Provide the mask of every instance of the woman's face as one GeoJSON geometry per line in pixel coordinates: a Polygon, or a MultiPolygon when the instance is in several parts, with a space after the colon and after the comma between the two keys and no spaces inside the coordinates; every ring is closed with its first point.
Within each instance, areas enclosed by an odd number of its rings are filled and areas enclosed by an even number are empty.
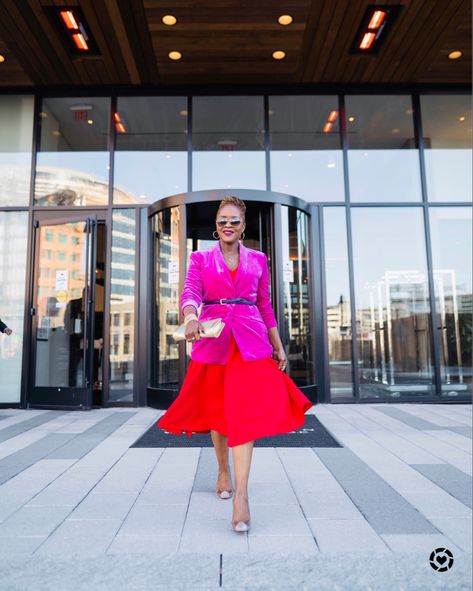
{"type": "Polygon", "coordinates": [[[221,241],[227,244],[232,244],[240,239],[241,235],[244,231],[245,225],[241,211],[237,206],[231,204],[227,204],[222,207],[218,213],[216,220],[216,228],[221,241]],[[224,226],[220,226],[217,222],[223,218],[226,218],[226,222],[224,226]],[[241,221],[237,224],[231,224],[230,221],[237,218],[241,221]]]}

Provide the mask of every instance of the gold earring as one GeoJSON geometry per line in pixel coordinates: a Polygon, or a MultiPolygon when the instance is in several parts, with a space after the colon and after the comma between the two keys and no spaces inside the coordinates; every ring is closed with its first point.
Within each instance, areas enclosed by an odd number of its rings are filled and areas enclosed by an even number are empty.
{"type": "Polygon", "coordinates": [[[218,239],[219,238],[217,230],[214,230],[213,235],[214,239],[218,239]],[[217,232],[217,236],[215,236],[215,232],[217,232]]]}

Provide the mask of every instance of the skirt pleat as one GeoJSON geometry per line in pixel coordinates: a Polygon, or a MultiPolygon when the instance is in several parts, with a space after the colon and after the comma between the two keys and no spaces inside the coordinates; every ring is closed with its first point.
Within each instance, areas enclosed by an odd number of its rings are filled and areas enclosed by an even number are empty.
{"type": "Polygon", "coordinates": [[[214,430],[228,437],[228,446],[233,447],[263,437],[287,433],[303,426],[305,412],[313,406],[312,402],[307,398],[286,373],[280,370],[276,361],[270,357],[252,361],[244,361],[232,333],[229,360],[226,365],[206,364],[191,359],[180,393],[162,417],[157,421],[157,426],[170,433],[177,434],[207,433],[214,430]]]}

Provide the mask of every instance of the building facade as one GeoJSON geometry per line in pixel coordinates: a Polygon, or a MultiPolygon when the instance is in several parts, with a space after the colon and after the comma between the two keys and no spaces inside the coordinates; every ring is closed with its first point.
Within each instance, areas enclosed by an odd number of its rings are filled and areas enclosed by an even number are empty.
{"type": "Polygon", "coordinates": [[[112,94],[76,95],[3,93],[0,98],[0,317],[13,331],[12,336],[0,335],[0,404],[44,408],[85,408],[112,405],[150,405],[166,408],[178,393],[189,359],[189,344],[175,344],[171,336],[180,321],[179,302],[190,252],[212,245],[216,208],[223,195],[238,195],[247,205],[246,245],[267,253],[271,272],[271,295],[289,362],[288,373],[314,402],[471,401],[472,355],[472,300],[471,227],[472,223],[471,96],[467,88],[438,89],[415,87],[373,90],[338,88],[323,92],[241,89],[234,93],[112,94]]]}

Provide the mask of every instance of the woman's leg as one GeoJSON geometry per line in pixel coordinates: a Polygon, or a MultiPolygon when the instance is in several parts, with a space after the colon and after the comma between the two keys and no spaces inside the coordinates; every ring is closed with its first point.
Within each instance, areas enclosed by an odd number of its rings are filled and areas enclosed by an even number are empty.
{"type": "Polygon", "coordinates": [[[221,434],[215,430],[211,430],[211,436],[215,451],[218,464],[218,474],[217,489],[221,491],[224,490],[230,491],[232,488],[232,484],[229,463],[229,449],[227,443],[228,437],[221,434]]]}
{"type": "Polygon", "coordinates": [[[233,522],[244,521],[248,521],[250,517],[248,498],[248,484],[254,441],[232,447],[235,481],[235,491],[233,505],[233,522]]]}

